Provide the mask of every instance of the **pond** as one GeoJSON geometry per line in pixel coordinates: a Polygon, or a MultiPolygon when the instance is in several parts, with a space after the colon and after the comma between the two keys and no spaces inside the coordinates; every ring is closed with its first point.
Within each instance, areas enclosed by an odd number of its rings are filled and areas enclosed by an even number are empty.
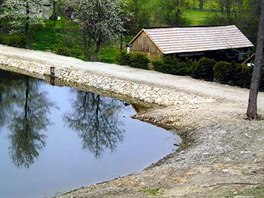
{"type": "Polygon", "coordinates": [[[68,87],[60,87],[52,86],[43,81],[26,76],[0,70],[0,190],[0,197],[11,198],[47,197],[56,195],[70,190],[123,176],[141,171],[177,149],[179,142],[178,136],[163,129],[131,118],[136,113],[133,106],[121,101],[107,97],[103,97],[94,93],[90,93],[68,87]]]}

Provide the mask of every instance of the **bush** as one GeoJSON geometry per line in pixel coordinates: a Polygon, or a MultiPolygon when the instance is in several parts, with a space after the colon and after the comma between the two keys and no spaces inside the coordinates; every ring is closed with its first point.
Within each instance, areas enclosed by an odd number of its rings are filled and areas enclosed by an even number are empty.
{"type": "Polygon", "coordinates": [[[119,63],[119,61],[118,61],[120,57],[120,52],[119,48],[115,47],[117,46],[111,45],[107,45],[109,46],[104,46],[100,49],[98,57],[99,59],[99,61],[109,63],[119,63]]]}
{"type": "Polygon", "coordinates": [[[252,74],[252,67],[248,67],[247,65],[242,65],[238,63],[235,62],[229,63],[221,61],[221,62],[216,63],[216,64],[214,67],[214,73],[215,81],[222,83],[239,86],[240,87],[249,88],[250,86],[252,74]]]}
{"type": "Polygon", "coordinates": [[[44,24],[40,24],[42,23],[38,24],[35,24],[31,25],[31,30],[29,31],[33,32],[37,32],[40,31],[44,28],[44,24]]]}
{"type": "Polygon", "coordinates": [[[213,68],[216,62],[215,60],[207,58],[201,58],[198,62],[196,66],[194,78],[195,77],[199,79],[202,79],[210,81],[213,81],[214,77],[214,73],[213,68]]]}
{"type": "Polygon", "coordinates": [[[164,71],[164,62],[160,60],[156,60],[158,61],[152,61],[152,65],[154,66],[154,70],[159,72],[166,73],[167,73],[165,69],[164,71]]]}
{"type": "Polygon", "coordinates": [[[56,53],[60,55],[69,56],[71,56],[71,54],[70,50],[66,47],[61,47],[57,49],[56,53]]]}
{"type": "Polygon", "coordinates": [[[234,85],[241,86],[239,87],[249,88],[250,86],[252,74],[253,68],[246,65],[242,65],[237,63],[233,63],[234,73],[233,81],[234,85]]]}
{"type": "Polygon", "coordinates": [[[149,59],[144,55],[142,54],[128,54],[125,52],[121,52],[120,56],[118,57],[118,61],[120,65],[128,65],[135,68],[146,69],[148,69],[148,63],[150,63],[149,59]]]}
{"type": "Polygon", "coordinates": [[[131,54],[129,54],[124,51],[122,51],[118,57],[117,60],[120,65],[130,65],[131,63],[131,54]]]}
{"type": "Polygon", "coordinates": [[[192,77],[195,77],[195,73],[197,66],[198,62],[195,60],[188,60],[186,64],[186,75],[188,75],[192,77]]]}
{"type": "Polygon", "coordinates": [[[2,44],[11,46],[15,47],[19,47],[23,48],[26,47],[27,41],[26,37],[24,35],[20,34],[11,34],[9,35],[0,35],[0,41],[2,44]]]}
{"type": "Polygon", "coordinates": [[[176,58],[172,56],[166,56],[164,57],[163,57],[162,61],[155,61],[151,63],[154,65],[155,70],[160,72],[165,73],[176,75],[187,75],[189,74],[189,70],[188,63],[182,62],[176,58]]]}
{"type": "Polygon", "coordinates": [[[148,69],[148,63],[150,62],[148,58],[144,55],[142,54],[132,54],[130,58],[130,66],[136,68],[144,69],[148,69]]]}
{"type": "Polygon", "coordinates": [[[220,61],[215,64],[213,69],[214,73],[214,79],[216,82],[223,83],[228,83],[232,80],[233,76],[233,68],[232,68],[230,63],[224,61],[220,61]]]}

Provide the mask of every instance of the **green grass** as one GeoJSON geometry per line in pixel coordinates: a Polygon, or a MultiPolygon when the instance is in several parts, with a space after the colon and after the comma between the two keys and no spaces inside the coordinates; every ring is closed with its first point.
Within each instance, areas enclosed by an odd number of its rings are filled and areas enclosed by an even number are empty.
{"type": "Polygon", "coordinates": [[[55,27],[52,20],[45,21],[45,26],[36,30],[31,30],[31,38],[29,48],[36,50],[46,51],[50,51],[62,55],[75,57],[80,59],[84,59],[84,51],[82,41],[82,35],[80,31],[79,32],[79,27],[77,23],[71,21],[64,18],[56,22],[55,27]]]}
{"type": "Polygon", "coordinates": [[[31,42],[31,48],[37,50],[47,51],[51,51],[56,52],[58,46],[58,44],[59,46],[63,39],[63,35],[57,30],[53,28],[44,28],[34,33],[33,34],[31,42]]]}
{"type": "Polygon", "coordinates": [[[163,194],[163,191],[161,189],[157,188],[153,189],[144,189],[143,192],[151,196],[159,196],[163,194]]]}
{"type": "Polygon", "coordinates": [[[102,47],[99,53],[98,57],[101,62],[112,63],[117,63],[117,58],[120,53],[120,48],[119,50],[118,46],[114,45],[110,45],[102,47]]]}
{"type": "MultiPolygon", "coordinates": [[[[83,37],[78,24],[69,20],[63,18],[55,23],[55,28],[52,20],[45,21],[45,26],[31,31],[31,38],[29,48],[36,50],[49,51],[62,55],[75,57],[84,60],[85,58],[84,52],[83,37]]],[[[116,63],[116,59],[120,52],[118,44],[111,44],[107,45],[103,45],[99,52],[99,61],[103,62],[112,63],[116,63]]],[[[123,40],[127,40],[126,36],[123,40]]]]}
{"type": "MultiPolygon", "coordinates": [[[[73,29],[78,29],[79,27],[78,23],[75,22],[67,19],[64,17],[60,18],[62,19],[56,21],[55,24],[55,28],[60,29],[66,28],[73,29]]],[[[53,27],[54,29],[54,21],[52,20],[46,20],[45,23],[47,27],[53,27]]]]}
{"type": "Polygon", "coordinates": [[[214,13],[215,12],[204,11],[194,10],[188,9],[183,12],[183,17],[187,19],[189,22],[190,20],[191,25],[206,25],[206,20],[208,17],[213,15],[214,13]]]}
{"type": "MultiPolygon", "coordinates": [[[[217,8],[217,4],[216,1],[210,0],[209,1],[205,1],[204,6],[204,11],[212,11],[216,9],[217,8]]],[[[197,10],[199,10],[199,1],[192,1],[190,4],[192,9],[197,10]]]]}

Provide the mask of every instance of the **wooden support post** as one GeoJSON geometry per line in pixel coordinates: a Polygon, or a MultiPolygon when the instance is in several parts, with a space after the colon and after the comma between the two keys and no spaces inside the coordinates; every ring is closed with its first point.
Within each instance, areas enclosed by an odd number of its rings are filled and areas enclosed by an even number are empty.
{"type": "Polygon", "coordinates": [[[56,77],[55,76],[55,67],[50,67],[50,76],[56,77]]]}
{"type": "Polygon", "coordinates": [[[51,85],[55,85],[55,67],[50,67],[50,83],[51,85]]]}

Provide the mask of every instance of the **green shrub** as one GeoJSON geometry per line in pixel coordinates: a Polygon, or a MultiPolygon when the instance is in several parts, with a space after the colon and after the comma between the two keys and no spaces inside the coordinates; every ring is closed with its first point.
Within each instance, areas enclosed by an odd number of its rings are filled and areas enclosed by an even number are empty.
{"type": "Polygon", "coordinates": [[[233,79],[233,84],[241,87],[248,88],[250,87],[251,80],[253,68],[246,65],[242,65],[237,63],[232,63],[233,65],[234,70],[233,79]]]}
{"type": "Polygon", "coordinates": [[[195,75],[194,76],[199,79],[205,79],[203,80],[213,81],[214,77],[214,75],[213,68],[216,62],[215,60],[203,57],[198,62],[196,66],[195,73],[195,75]]]}
{"type": "Polygon", "coordinates": [[[34,24],[30,26],[32,27],[31,28],[30,31],[33,32],[41,31],[44,27],[44,24],[34,24]]]}
{"type": "Polygon", "coordinates": [[[130,65],[131,63],[131,54],[129,54],[124,51],[122,51],[118,57],[117,60],[120,65],[130,65]]]}
{"type": "Polygon", "coordinates": [[[155,61],[151,63],[154,65],[155,70],[160,72],[165,73],[176,75],[189,75],[189,69],[188,65],[189,63],[182,62],[175,57],[171,56],[166,56],[164,57],[163,57],[162,61],[155,61]]]}
{"type": "Polygon", "coordinates": [[[159,72],[166,73],[167,73],[164,69],[164,62],[162,60],[158,60],[156,61],[152,61],[152,65],[154,66],[154,70],[159,72]]]}
{"type": "Polygon", "coordinates": [[[119,63],[118,59],[120,58],[120,49],[116,47],[118,46],[111,45],[109,44],[108,46],[104,46],[100,49],[98,57],[101,62],[112,63],[119,63]]]}
{"type": "Polygon", "coordinates": [[[84,50],[78,47],[79,46],[75,46],[69,50],[70,56],[79,58],[83,56],[84,54],[84,50]]]}
{"type": "Polygon", "coordinates": [[[220,61],[215,64],[213,69],[214,73],[214,79],[216,82],[223,83],[228,83],[234,79],[232,79],[233,77],[233,68],[232,68],[230,63],[224,61],[220,61]]]}
{"type": "Polygon", "coordinates": [[[117,59],[117,62],[121,65],[128,65],[135,68],[146,69],[148,69],[148,65],[150,62],[150,61],[145,55],[141,54],[128,54],[124,51],[122,52],[121,52],[117,59]]]}
{"type": "Polygon", "coordinates": [[[71,56],[71,54],[70,50],[66,47],[61,47],[57,49],[56,53],[60,55],[69,56],[71,56]]]}
{"type": "Polygon", "coordinates": [[[136,68],[144,69],[148,69],[148,63],[150,62],[148,58],[144,55],[142,54],[132,54],[130,58],[130,66],[136,68]]]}
{"type": "Polygon", "coordinates": [[[188,60],[186,63],[186,75],[188,75],[192,77],[195,77],[195,73],[198,62],[195,60],[188,60]]]}
{"type": "Polygon", "coordinates": [[[1,35],[0,38],[1,36],[0,42],[3,44],[16,47],[20,47],[22,48],[26,47],[27,41],[26,37],[24,35],[20,34],[12,34],[8,35],[1,35]]]}
{"type": "Polygon", "coordinates": [[[171,56],[165,56],[163,59],[164,63],[164,67],[168,69],[166,70],[170,70],[169,71],[168,73],[176,75],[185,75],[186,73],[186,71],[185,64],[176,58],[177,57],[171,56]]]}

